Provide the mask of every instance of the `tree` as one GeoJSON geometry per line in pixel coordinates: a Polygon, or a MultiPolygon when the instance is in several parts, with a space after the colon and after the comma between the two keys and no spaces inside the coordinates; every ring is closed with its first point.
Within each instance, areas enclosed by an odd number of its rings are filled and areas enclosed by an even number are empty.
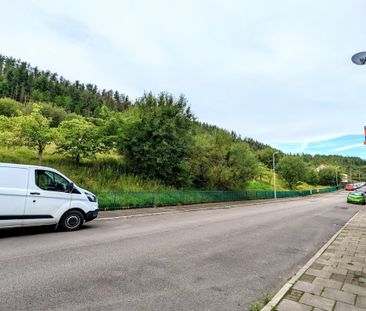
{"type": "Polygon", "coordinates": [[[85,119],[86,118],[79,117],[69,120],[63,121],[57,129],[56,134],[56,138],[57,152],[64,153],[70,157],[78,164],[82,158],[95,158],[96,153],[101,152],[105,152],[111,148],[105,144],[104,138],[101,134],[100,128],[85,119]]]}
{"type": "MultiPolygon", "coordinates": [[[[203,164],[195,162],[193,167],[198,166],[201,170],[201,174],[204,173],[200,177],[203,182],[202,186],[211,189],[218,189],[222,190],[234,188],[233,169],[229,163],[229,155],[233,142],[233,140],[230,134],[224,131],[217,130],[209,135],[204,135],[201,140],[206,141],[199,144],[203,145],[197,149],[196,145],[195,150],[202,153],[200,157],[203,157],[203,164]]],[[[231,159],[234,164],[235,155],[233,155],[231,159]]],[[[194,168],[193,173],[196,171],[194,168]]]]}
{"type": "Polygon", "coordinates": [[[338,180],[339,178],[339,172],[337,172],[337,168],[333,166],[329,166],[325,168],[324,168],[319,171],[319,184],[324,185],[336,185],[337,183],[337,173],[338,175],[338,180]]]}
{"type": "Polygon", "coordinates": [[[306,167],[305,163],[302,159],[298,157],[286,156],[281,159],[278,164],[277,171],[284,179],[288,185],[290,189],[294,188],[298,182],[303,181],[306,179],[306,167]]]}
{"type": "Polygon", "coordinates": [[[244,183],[248,181],[253,179],[259,171],[259,166],[256,157],[250,149],[247,143],[242,142],[238,142],[231,145],[228,159],[228,163],[231,168],[233,173],[232,175],[233,183],[236,188],[240,188],[243,187],[244,183]]]}
{"type": "Polygon", "coordinates": [[[313,168],[309,167],[307,170],[306,177],[306,182],[311,185],[318,185],[319,181],[319,176],[317,171],[313,168]]]}
{"type": "Polygon", "coordinates": [[[62,108],[56,106],[51,103],[34,103],[32,104],[27,106],[25,110],[25,114],[28,114],[32,112],[34,105],[38,105],[41,114],[48,119],[50,119],[50,127],[57,127],[66,117],[66,111],[62,108]]]}
{"type": "MultiPolygon", "coordinates": [[[[273,155],[276,151],[276,149],[270,148],[266,148],[259,150],[257,153],[258,158],[264,165],[270,169],[273,169],[273,155]]],[[[281,158],[281,154],[279,152],[276,156],[276,162],[281,158]]]]}
{"type": "Polygon", "coordinates": [[[180,186],[188,183],[187,170],[187,164],[190,154],[190,150],[192,145],[191,132],[193,116],[190,111],[186,99],[182,96],[176,99],[171,95],[166,93],[162,93],[156,96],[150,93],[145,95],[137,101],[137,105],[139,112],[139,118],[135,121],[131,123],[125,123],[119,137],[118,149],[125,158],[127,165],[131,172],[141,175],[146,178],[154,178],[159,179],[168,184],[180,186]]]}
{"type": "Polygon", "coordinates": [[[17,116],[21,115],[22,108],[22,104],[12,99],[8,98],[0,98],[0,115],[11,117],[17,116]]]}
{"type": "Polygon", "coordinates": [[[0,145],[3,145],[9,147],[9,146],[20,145],[20,129],[19,118],[12,117],[8,117],[1,115],[0,116],[0,145]]]}
{"type": "Polygon", "coordinates": [[[40,112],[40,106],[35,104],[33,110],[30,115],[18,117],[17,120],[20,125],[20,138],[23,144],[31,148],[35,148],[38,153],[38,158],[41,163],[42,158],[45,147],[53,140],[53,136],[52,132],[50,128],[50,120],[43,116],[40,112]]]}
{"type": "Polygon", "coordinates": [[[222,130],[218,130],[210,135],[206,134],[199,134],[195,136],[195,142],[190,162],[191,164],[191,176],[193,183],[196,187],[214,189],[242,189],[246,181],[251,180],[258,173],[259,165],[257,160],[247,143],[238,141],[234,141],[232,136],[228,133],[222,130]]]}

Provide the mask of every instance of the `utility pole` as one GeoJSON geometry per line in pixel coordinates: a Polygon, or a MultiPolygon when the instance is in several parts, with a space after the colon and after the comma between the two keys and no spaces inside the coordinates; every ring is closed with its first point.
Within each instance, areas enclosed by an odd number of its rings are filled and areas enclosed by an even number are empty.
{"type": "Polygon", "coordinates": [[[279,151],[277,151],[272,154],[273,160],[273,173],[274,183],[273,181],[274,189],[274,199],[277,199],[276,183],[276,179],[275,164],[275,154],[279,153],[279,151]]]}
{"type": "Polygon", "coordinates": [[[349,183],[352,183],[352,173],[350,168],[349,175],[349,183]]]}

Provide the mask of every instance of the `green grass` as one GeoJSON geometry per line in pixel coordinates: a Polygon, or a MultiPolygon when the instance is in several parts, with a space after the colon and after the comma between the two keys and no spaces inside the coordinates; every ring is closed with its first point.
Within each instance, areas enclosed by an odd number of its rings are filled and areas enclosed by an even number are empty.
{"type": "MultiPolygon", "coordinates": [[[[246,185],[246,190],[260,190],[273,191],[273,172],[271,169],[261,166],[261,176],[257,180],[248,182],[246,185]]],[[[319,188],[317,189],[327,188],[327,186],[316,186],[301,182],[292,190],[300,191],[309,190],[319,188]]],[[[276,174],[276,187],[277,191],[285,191],[290,190],[286,182],[282,179],[280,175],[276,174]]]]}
{"type": "Polygon", "coordinates": [[[4,162],[37,165],[42,165],[52,167],[58,170],[75,182],[79,186],[90,190],[107,191],[113,190],[120,191],[146,191],[173,190],[173,187],[168,187],[155,180],[147,180],[140,177],[125,173],[125,169],[123,159],[119,156],[113,153],[105,155],[97,155],[96,160],[83,161],[78,165],[63,156],[58,154],[54,154],[54,148],[48,147],[45,153],[41,164],[38,160],[35,152],[25,147],[20,147],[10,148],[0,147],[0,162],[4,162]]]}
{"type": "Polygon", "coordinates": [[[269,184],[263,181],[259,181],[255,180],[256,181],[250,181],[246,183],[245,188],[247,190],[260,190],[269,191],[273,191],[273,187],[269,184]]]}
{"type": "Polygon", "coordinates": [[[300,183],[300,184],[296,186],[296,190],[301,190],[299,191],[303,190],[318,189],[323,189],[328,188],[328,186],[324,186],[318,185],[316,186],[310,185],[306,183],[300,183]]]}

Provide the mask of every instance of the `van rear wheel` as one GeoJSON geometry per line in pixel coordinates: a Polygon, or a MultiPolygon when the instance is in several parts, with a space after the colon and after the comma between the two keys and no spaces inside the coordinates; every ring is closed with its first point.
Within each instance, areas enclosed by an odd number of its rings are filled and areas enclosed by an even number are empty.
{"type": "Polygon", "coordinates": [[[70,211],[65,213],[61,219],[60,221],[60,225],[63,230],[68,231],[74,231],[80,229],[84,222],[84,217],[80,211],[74,210],[75,211],[70,211]]]}

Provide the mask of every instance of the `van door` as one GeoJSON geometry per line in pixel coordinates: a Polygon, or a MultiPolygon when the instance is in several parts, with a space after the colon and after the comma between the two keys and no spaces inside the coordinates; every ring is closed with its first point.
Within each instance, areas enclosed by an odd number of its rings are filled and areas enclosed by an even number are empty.
{"type": "Polygon", "coordinates": [[[23,225],[39,225],[56,224],[58,220],[56,216],[70,208],[71,203],[71,194],[66,192],[66,188],[69,183],[69,181],[59,174],[53,171],[45,169],[31,168],[30,171],[30,176],[28,190],[28,195],[24,215],[23,225]]]}
{"type": "Polygon", "coordinates": [[[9,227],[20,226],[22,222],[26,202],[28,179],[28,173],[29,171],[27,167],[17,167],[5,166],[1,165],[0,168],[0,228],[9,227]]]}

